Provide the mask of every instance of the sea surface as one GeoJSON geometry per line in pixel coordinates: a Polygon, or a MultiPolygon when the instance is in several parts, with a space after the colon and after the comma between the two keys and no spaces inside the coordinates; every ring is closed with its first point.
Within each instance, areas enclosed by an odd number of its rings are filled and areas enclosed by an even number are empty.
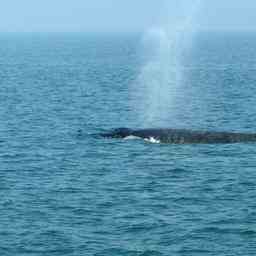
{"type": "MultiPolygon", "coordinates": [[[[144,64],[141,55],[141,34],[52,34],[0,34],[0,256],[69,256],[91,255],[98,256],[217,256],[256,256],[256,143],[243,143],[224,145],[173,145],[152,143],[141,140],[104,139],[94,135],[103,131],[118,127],[128,127],[135,128],[144,126],[134,109],[136,81],[144,64]]],[[[179,84],[174,114],[166,108],[170,113],[168,127],[230,131],[256,132],[256,34],[252,32],[204,32],[195,36],[192,46],[185,56],[180,70],[185,82],[179,84]]]]}

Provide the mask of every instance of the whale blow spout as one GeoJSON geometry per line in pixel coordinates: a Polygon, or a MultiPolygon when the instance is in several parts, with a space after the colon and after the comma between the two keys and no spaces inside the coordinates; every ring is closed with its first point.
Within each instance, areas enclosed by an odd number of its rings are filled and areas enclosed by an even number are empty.
{"type": "Polygon", "coordinates": [[[242,133],[230,132],[208,131],[199,131],[184,129],[159,128],[158,129],[154,128],[150,129],[139,129],[135,130],[127,128],[117,128],[107,133],[99,134],[103,137],[110,138],[125,138],[129,136],[134,136],[139,137],[143,139],[149,140],[153,139],[159,141],[163,143],[182,144],[203,143],[208,144],[231,143],[252,142],[256,142],[256,133],[242,133]]]}

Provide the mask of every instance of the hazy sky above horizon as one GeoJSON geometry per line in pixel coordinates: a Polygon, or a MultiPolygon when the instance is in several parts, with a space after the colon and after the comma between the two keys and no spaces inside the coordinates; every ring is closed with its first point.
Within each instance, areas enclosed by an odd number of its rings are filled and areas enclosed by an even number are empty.
{"type": "MultiPolygon", "coordinates": [[[[112,31],[141,31],[168,21],[170,26],[179,16],[179,12],[184,12],[185,15],[189,15],[195,7],[195,1],[189,0],[111,0],[77,0],[73,1],[63,0],[46,0],[42,1],[28,0],[10,0],[1,2],[0,15],[0,32],[34,32],[55,31],[59,32],[68,31],[101,31],[105,32],[112,31]]],[[[239,1],[229,0],[201,0],[202,3],[196,12],[195,25],[205,29],[256,29],[256,0],[239,1]]]]}

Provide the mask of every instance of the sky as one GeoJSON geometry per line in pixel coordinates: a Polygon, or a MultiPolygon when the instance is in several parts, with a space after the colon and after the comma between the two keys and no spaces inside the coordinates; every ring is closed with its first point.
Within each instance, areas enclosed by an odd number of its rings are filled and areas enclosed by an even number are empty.
{"type": "MultiPolygon", "coordinates": [[[[43,0],[39,1],[33,0],[0,0],[0,32],[88,32],[107,32],[118,31],[122,32],[127,31],[140,31],[168,22],[171,24],[178,20],[180,12],[190,15],[190,11],[195,7],[195,2],[200,0],[72,0],[43,0]],[[179,4],[182,3],[182,8],[179,4]]],[[[205,29],[237,29],[241,30],[246,29],[256,29],[256,0],[202,0],[196,11],[195,24],[199,27],[205,29]]]]}

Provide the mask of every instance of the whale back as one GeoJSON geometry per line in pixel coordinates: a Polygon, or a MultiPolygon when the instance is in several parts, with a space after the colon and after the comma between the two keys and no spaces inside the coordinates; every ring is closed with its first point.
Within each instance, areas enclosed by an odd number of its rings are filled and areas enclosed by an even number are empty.
{"type": "Polygon", "coordinates": [[[256,142],[256,133],[237,133],[233,132],[205,131],[197,131],[182,129],[161,128],[159,129],[140,129],[134,130],[127,128],[117,128],[106,134],[102,134],[103,137],[114,138],[124,138],[132,135],[138,137],[145,139],[154,139],[163,143],[181,144],[194,143],[205,143],[209,144],[228,143],[251,142],[256,142]]]}
{"type": "Polygon", "coordinates": [[[117,128],[108,133],[100,134],[104,137],[109,138],[124,138],[129,136],[132,135],[133,131],[132,129],[126,128],[120,127],[122,128],[117,128]]]}

